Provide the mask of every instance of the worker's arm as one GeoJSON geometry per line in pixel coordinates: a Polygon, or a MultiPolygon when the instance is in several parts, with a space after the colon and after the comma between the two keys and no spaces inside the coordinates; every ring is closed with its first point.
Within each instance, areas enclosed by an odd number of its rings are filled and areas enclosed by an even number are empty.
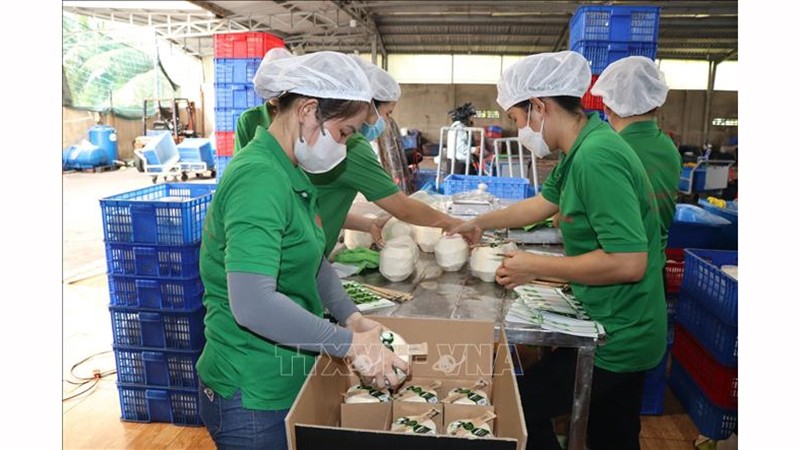
{"type": "Polygon", "coordinates": [[[484,230],[507,228],[518,228],[538,222],[552,216],[559,211],[558,205],[550,202],[541,195],[521,201],[502,209],[481,215],[451,230],[451,233],[460,233],[473,245],[478,243],[484,230]]]}
{"type": "Polygon", "coordinates": [[[399,220],[408,223],[416,225],[440,228],[445,230],[449,230],[463,223],[462,221],[435,209],[420,201],[411,198],[401,192],[398,192],[389,196],[376,201],[377,205],[399,220]]]}
{"type": "Polygon", "coordinates": [[[381,247],[383,246],[382,235],[382,230],[387,221],[391,219],[391,215],[383,215],[379,217],[369,217],[351,212],[347,214],[343,227],[345,229],[366,232],[370,233],[374,241],[381,247]]]}
{"type": "Polygon", "coordinates": [[[645,273],[647,265],[647,252],[611,253],[599,249],[578,256],[566,257],[537,255],[522,251],[514,252],[508,255],[498,269],[496,274],[497,282],[509,288],[528,283],[539,278],[556,278],[588,285],[600,286],[614,284],[635,283],[641,280],[645,273]]]}

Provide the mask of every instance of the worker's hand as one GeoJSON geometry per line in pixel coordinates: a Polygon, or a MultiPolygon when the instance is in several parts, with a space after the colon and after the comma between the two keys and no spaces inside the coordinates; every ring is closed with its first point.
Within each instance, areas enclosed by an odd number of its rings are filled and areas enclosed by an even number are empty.
{"type": "Polygon", "coordinates": [[[347,319],[346,323],[346,327],[356,332],[365,332],[377,327],[381,325],[377,322],[364,316],[361,312],[355,312],[347,319]]]}
{"type": "Polygon", "coordinates": [[[406,374],[410,373],[410,366],[393,352],[380,342],[381,327],[376,327],[365,332],[353,332],[353,341],[346,357],[365,383],[373,386],[380,390],[388,389],[394,389],[400,384],[395,369],[399,369],[406,374]]]}
{"type": "Polygon", "coordinates": [[[474,219],[451,228],[446,234],[448,235],[459,234],[471,245],[476,245],[480,242],[483,232],[483,230],[476,224],[474,219]]]}
{"type": "Polygon", "coordinates": [[[561,219],[560,213],[561,212],[557,213],[552,217],[552,222],[553,228],[559,228],[560,219],[561,219]]]}
{"type": "Polygon", "coordinates": [[[541,257],[524,251],[517,251],[508,253],[496,272],[496,281],[510,290],[518,286],[533,282],[537,277],[538,272],[537,268],[542,262],[541,257]]]}
{"type": "Polygon", "coordinates": [[[441,226],[444,232],[450,234],[450,231],[466,223],[466,222],[460,219],[453,217],[449,217],[448,221],[441,226]]]}
{"type": "Polygon", "coordinates": [[[380,248],[382,248],[384,244],[382,237],[382,230],[384,226],[392,217],[391,215],[385,214],[378,217],[374,218],[370,224],[369,228],[369,232],[377,246],[380,248]]]}

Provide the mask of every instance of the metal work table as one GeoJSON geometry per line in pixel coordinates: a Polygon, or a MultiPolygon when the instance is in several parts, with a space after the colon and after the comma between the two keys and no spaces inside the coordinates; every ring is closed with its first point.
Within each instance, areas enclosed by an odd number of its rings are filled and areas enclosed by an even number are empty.
{"type": "MultiPolygon", "coordinates": [[[[359,282],[413,294],[413,300],[396,306],[372,311],[366,314],[378,316],[417,317],[475,320],[490,320],[495,322],[496,337],[506,314],[514,300],[513,294],[497,283],[487,283],[469,274],[468,262],[459,272],[445,272],[438,277],[413,283],[414,274],[405,281],[393,283],[388,281],[377,271],[347,278],[359,282]]],[[[575,386],[569,437],[569,450],[585,450],[586,439],[595,347],[599,342],[593,338],[581,337],[545,330],[533,325],[506,325],[505,329],[509,343],[569,347],[578,349],[575,386]]],[[[432,254],[420,252],[420,266],[436,265],[432,254]]],[[[542,251],[560,250],[560,247],[527,246],[526,249],[534,249],[542,251]]]]}

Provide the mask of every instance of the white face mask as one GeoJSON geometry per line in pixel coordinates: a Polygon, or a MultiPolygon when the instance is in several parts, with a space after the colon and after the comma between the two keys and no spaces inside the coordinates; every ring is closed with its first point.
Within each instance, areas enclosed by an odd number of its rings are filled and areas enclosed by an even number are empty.
{"type": "Polygon", "coordinates": [[[299,165],[304,171],[314,174],[324,173],[330,171],[345,159],[346,155],[346,144],[340,144],[333,139],[331,133],[323,127],[320,136],[314,144],[309,146],[301,136],[297,138],[294,148],[294,153],[299,165]]]}
{"type": "Polygon", "coordinates": [[[520,143],[533,153],[537,158],[543,158],[551,153],[550,149],[543,137],[544,121],[544,117],[543,115],[541,128],[539,132],[534,132],[530,126],[530,116],[532,108],[532,102],[529,107],[526,124],[525,128],[518,129],[518,136],[520,143]]]}

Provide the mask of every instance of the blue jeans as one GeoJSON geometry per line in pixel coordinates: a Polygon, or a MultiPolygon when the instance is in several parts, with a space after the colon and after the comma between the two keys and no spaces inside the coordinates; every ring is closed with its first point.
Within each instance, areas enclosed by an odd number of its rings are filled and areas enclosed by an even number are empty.
{"type": "Polygon", "coordinates": [[[235,395],[228,399],[224,398],[205,385],[200,380],[199,385],[200,394],[199,413],[217,448],[221,450],[232,449],[286,450],[288,446],[286,436],[284,420],[289,410],[267,411],[247,409],[243,407],[241,391],[237,391],[235,395]]]}

